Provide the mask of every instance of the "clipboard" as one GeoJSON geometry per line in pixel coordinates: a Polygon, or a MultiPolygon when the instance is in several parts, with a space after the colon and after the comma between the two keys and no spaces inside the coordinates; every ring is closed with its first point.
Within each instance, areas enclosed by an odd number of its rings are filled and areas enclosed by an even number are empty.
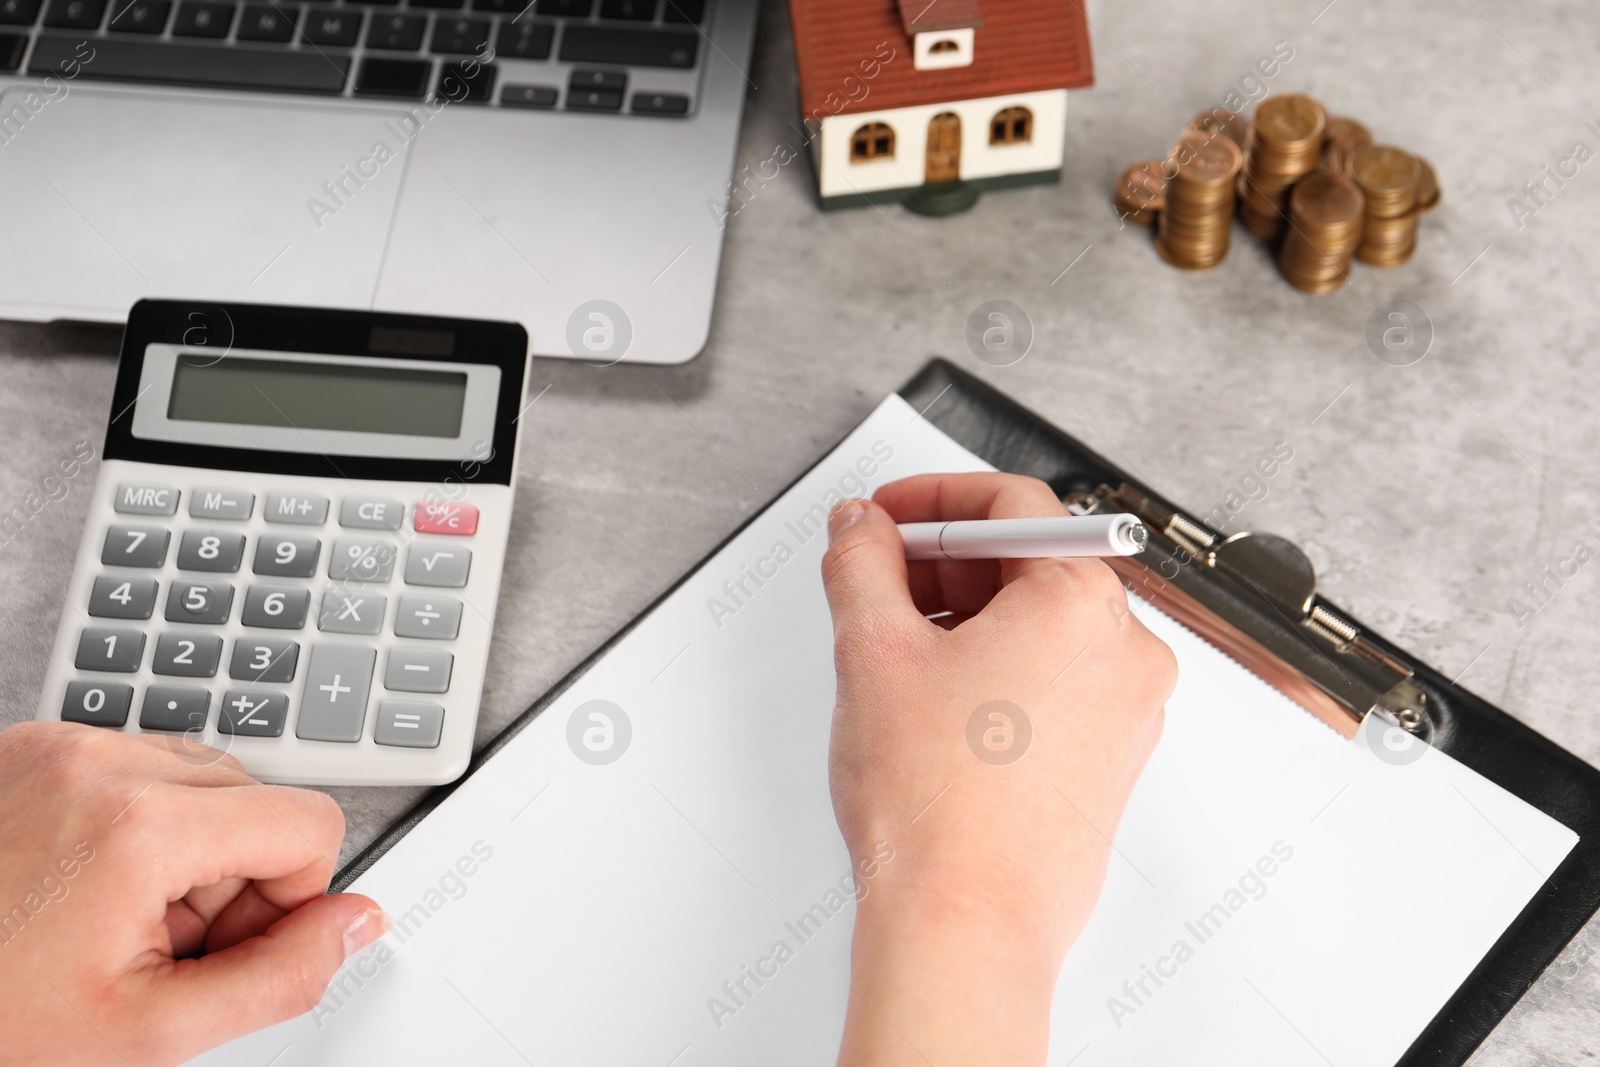
{"type": "MultiPolygon", "coordinates": [[[[1283,539],[1257,534],[1224,535],[1125,473],[1065,433],[948,361],[933,360],[898,392],[936,428],[996,468],[1041,478],[1075,511],[1122,510],[1140,514],[1152,534],[1150,551],[1120,572],[1125,582],[1341,733],[1349,737],[1370,713],[1422,739],[1578,833],[1580,841],[1400,1059],[1402,1067],[1462,1064],[1600,906],[1600,772],[1443,676],[1316,594],[1314,573],[1297,548],[1283,539]]],[[[530,707],[474,757],[469,777],[569,688],[697,570],[696,566],[530,707]]],[[[451,794],[459,782],[433,790],[338,874],[333,889],[344,889],[451,794]]],[[[1428,900],[1390,902],[1425,919],[1428,900]]],[[[743,525],[707,556],[738,535],[743,525]]]]}

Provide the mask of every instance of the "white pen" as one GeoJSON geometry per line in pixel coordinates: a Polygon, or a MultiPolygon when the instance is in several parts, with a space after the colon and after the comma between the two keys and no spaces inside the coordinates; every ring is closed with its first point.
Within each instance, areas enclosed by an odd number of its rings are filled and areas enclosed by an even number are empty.
{"type": "Polygon", "coordinates": [[[899,525],[908,560],[1085,557],[1132,555],[1144,550],[1149,534],[1139,518],[1122,512],[1100,515],[905,523],[899,525]]]}

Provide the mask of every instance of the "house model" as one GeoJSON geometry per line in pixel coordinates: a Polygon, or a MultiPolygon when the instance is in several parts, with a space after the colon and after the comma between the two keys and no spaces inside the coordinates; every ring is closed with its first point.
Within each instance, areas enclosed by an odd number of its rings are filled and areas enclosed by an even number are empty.
{"type": "Polygon", "coordinates": [[[1093,85],[1087,22],[1081,0],[789,0],[803,108],[822,208],[835,208],[903,199],[911,209],[939,215],[968,208],[982,189],[1057,181],[1063,162],[1068,90],[1093,85]]]}

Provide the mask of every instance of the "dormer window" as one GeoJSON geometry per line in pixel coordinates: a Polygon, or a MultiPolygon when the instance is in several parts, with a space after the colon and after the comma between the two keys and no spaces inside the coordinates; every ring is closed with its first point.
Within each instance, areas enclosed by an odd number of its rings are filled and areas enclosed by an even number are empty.
{"type": "Polygon", "coordinates": [[[929,70],[968,66],[973,63],[974,30],[970,27],[921,32],[915,35],[913,55],[914,67],[919,70],[929,70]]]}
{"type": "Polygon", "coordinates": [[[975,31],[982,27],[983,21],[978,0],[897,0],[903,28],[913,42],[913,64],[916,70],[933,70],[969,66],[974,62],[975,31]]]}

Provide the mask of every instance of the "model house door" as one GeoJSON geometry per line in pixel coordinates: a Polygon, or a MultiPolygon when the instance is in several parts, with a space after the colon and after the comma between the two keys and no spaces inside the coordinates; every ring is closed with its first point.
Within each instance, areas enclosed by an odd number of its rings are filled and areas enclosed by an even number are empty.
{"type": "Polygon", "coordinates": [[[929,183],[958,180],[960,171],[961,122],[957,114],[946,112],[934,116],[929,122],[926,154],[925,181],[929,183]]]}

